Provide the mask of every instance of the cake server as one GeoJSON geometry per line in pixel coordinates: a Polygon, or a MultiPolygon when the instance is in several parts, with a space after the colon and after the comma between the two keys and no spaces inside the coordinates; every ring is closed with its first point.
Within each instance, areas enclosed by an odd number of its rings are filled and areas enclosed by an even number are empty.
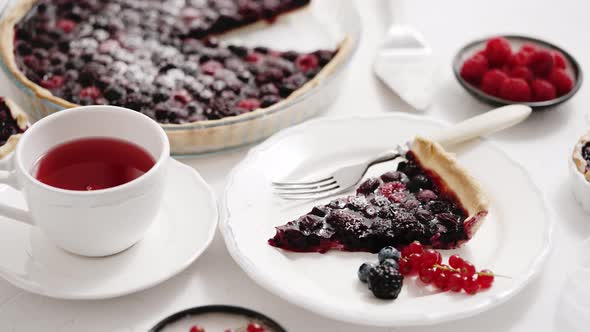
{"type": "Polygon", "coordinates": [[[421,33],[410,26],[403,24],[403,0],[389,0],[387,5],[393,23],[387,32],[386,36],[375,58],[373,69],[377,76],[403,100],[417,110],[426,110],[429,106],[435,89],[435,75],[437,67],[437,62],[432,54],[432,50],[428,45],[421,33]]]}

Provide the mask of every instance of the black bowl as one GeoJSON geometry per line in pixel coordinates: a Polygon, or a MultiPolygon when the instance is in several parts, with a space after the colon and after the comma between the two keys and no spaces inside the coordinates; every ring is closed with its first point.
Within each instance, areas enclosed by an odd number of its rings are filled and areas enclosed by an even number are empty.
{"type": "Polygon", "coordinates": [[[464,61],[479,51],[485,48],[486,41],[496,36],[480,39],[472,42],[463,47],[455,56],[452,64],[455,77],[464,88],[473,96],[482,101],[494,106],[500,106],[518,103],[530,106],[535,110],[545,109],[562,103],[571,98],[580,89],[583,79],[583,74],[578,62],[566,51],[559,47],[551,43],[535,38],[525,36],[513,35],[499,36],[506,38],[509,42],[514,50],[524,43],[530,43],[546,49],[560,51],[564,56],[568,64],[566,70],[571,74],[574,79],[574,86],[570,92],[557,98],[551,100],[535,102],[516,102],[507,100],[487,94],[461,77],[460,72],[461,67],[464,61]]]}
{"type": "MultiPolygon", "coordinates": [[[[269,332],[287,332],[285,329],[272,319],[262,314],[249,309],[235,306],[223,305],[208,305],[187,309],[179,312],[167,317],[155,325],[149,332],[158,332],[163,331],[164,328],[169,325],[189,317],[200,316],[204,316],[212,314],[220,314],[244,317],[249,321],[253,321],[269,329],[269,332]]],[[[232,328],[230,325],[226,328],[232,328]]]]}

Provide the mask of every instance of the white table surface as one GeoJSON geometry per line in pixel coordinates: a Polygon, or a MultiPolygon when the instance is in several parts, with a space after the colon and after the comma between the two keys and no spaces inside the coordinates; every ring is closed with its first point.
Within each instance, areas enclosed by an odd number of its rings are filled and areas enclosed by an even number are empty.
{"type": "MultiPolygon", "coordinates": [[[[581,241],[590,236],[590,220],[573,200],[567,181],[567,159],[574,142],[590,125],[586,117],[590,110],[590,89],[588,81],[572,100],[555,109],[535,114],[523,124],[492,137],[512,156],[525,165],[544,192],[555,213],[554,249],[542,274],[519,294],[503,305],[474,317],[433,327],[387,329],[355,326],[327,319],[292,305],[266,291],[249,279],[230,258],[219,232],[210,248],[187,269],[175,277],[148,290],[116,299],[96,301],[61,301],[27,293],[0,279],[0,331],[144,331],[165,316],[188,307],[210,304],[234,304],[260,311],[276,319],[290,331],[337,331],[346,332],[425,331],[449,332],[466,331],[576,331],[572,324],[590,323],[590,304],[575,310],[565,305],[567,296],[577,291],[567,286],[580,253],[576,250],[581,241]]],[[[489,109],[466,94],[452,76],[450,61],[455,51],[472,39],[496,33],[519,33],[539,36],[564,47],[577,57],[584,71],[589,74],[590,44],[586,35],[590,29],[590,2],[580,0],[542,1],[538,0],[454,1],[413,1],[405,2],[406,20],[422,31],[445,65],[441,73],[442,82],[428,115],[450,121],[458,121],[489,109]]],[[[383,1],[355,0],[363,19],[364,29],[360,49],[351,65],[349,78],[339,99],[324,115],[373,114],[408,109],[401,101],[374,77],[371,71],[371,62],[388,23],[383,1]]],[[[245,155],[247,148],[218,155],[181,160],[197,169],[213,187],[217,194],[221,195],[228,172],[245,155]]],[[[7,82],[4,77],[0,82],[0,93],[5,92],[7,82]]]]}

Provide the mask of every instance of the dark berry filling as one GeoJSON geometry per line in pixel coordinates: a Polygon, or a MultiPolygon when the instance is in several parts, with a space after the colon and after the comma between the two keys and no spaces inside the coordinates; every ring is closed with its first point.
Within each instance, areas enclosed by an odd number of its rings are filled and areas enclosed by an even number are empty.
{"type": "Polygon", "coordinates": [[[590,164],[590,142],[587,142],[582,148],[582,153],[581,151],[582,156],[589,166],[590,164]]]}
{"type": "Polygon", "coordinates": [[[407,160],[398,164],[397,171],[385,173],[379,178],[369,178],[358,187],[356,195],[334,200],[327,205],[314,207],[312,211],[296,220],[289,222],[285,225],[277,227],[275,236],[268,241],[270,245],[297,252],[325,252],[331,249],[350,251],[362,251],[377,252],[385,246],[401,247],[415,241],[439,247],[452,248],[460,241],[468,239],[464,225],[467,214],[454,195],[437,175],[422,168],[410,152],[406,156],[407,160]]]}
{"type": "Polygon", "coordinates": [[[6,104],[3,98],[0,97],[0,146],[4,145],[11,136],[17,134],[24,132],[18,125],[16,121],[13,117],[10,110],[6,104]]]}
{"type": "Polygon", "coordinates": [[[260,20],[272,20],[281,14],[306,5],[311,0],[193,0],[165,2],[154,0],[112,0],[106,1],[40,0],[15,27],[15,54],[17,65],[30,80],[49,90],[55,95],[76,104],[111,104],[135,109],[162,123],[184,123],[203,120],[213,120],[245,113],[280,102],[315,76],[333,57],[336,51],[321,50],[310,53],[272,50],[264,47],[247,47],[222,44],[212,36],[260,20]]]}

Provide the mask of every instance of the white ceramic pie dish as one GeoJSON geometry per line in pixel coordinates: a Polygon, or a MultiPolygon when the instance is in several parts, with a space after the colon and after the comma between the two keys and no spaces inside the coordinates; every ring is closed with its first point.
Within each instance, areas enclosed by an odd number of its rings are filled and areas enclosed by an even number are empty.
{"type": "MultiPolygon", "coordinates": [[[[197,154],[218,151],[250,144],[261,140],[282,129],[301,122],[314,116],[328,107],[337,97],[349,63],[358,46],[361,27],[360,19],[353,3],[349,1],[333,0],[315,0],[307,7],[280,17],[274,24],[256,24],[219,37],[222,41],[227,40],[235,44],[267,46],[280,50],[288,50],[309,51],[322,48],[333,49],[343,45],[342,52],[313,80],[285,100],[270,107],[237,116],[178,125],[170,124],[163,125],[171,144],[171,152],[175,155],[197,154]]],[[[28,112],[32,122],[67,107],[39,95],[15,76],[3,60],[0,65],[13,84],[10,84],[11,96],[28,112]]],[[[3,39],[1,43],[11,43],[3,39]]],[[[8,7],[7,14],[13,9],[8,7]]]]}
{"type": "MultiPolygon", "coordinates": [[[[490,212],[477,234],[459,249],[441,251],[445,259],[456,253],[468,259],[481,269],[487,268],[512,278],[497,278],[493,287],[474,296],[437,292],[423,286],[414,278],[408,278],[397,301],[385,301],[376,299],[357,278],[356,271],[362,262],[376,260],[375,255],[368,253],[330,252],[325,254],[309,253],[294,253],[280,250],[267,244],[267,239],[274,235],[274,228],[311,210],[313,206],[329,202],[334,196],[316,201],[284,201],[273,194],[270,182],[276,178],[314,178],[336,167],[369,158],[418,133],[425,134],[440,127],[442,123],[430,119],[398,113],[380,116],[319,119],[282,131],[250,151],[247,156],[231,173],[225,193],[220,226],[230,253],[234,259],[255,282],[284,299],[320,315],[352,323],[379,326],[395,326],[430,325],[471,316],[501,304],[522,290],[541,269],[551,246],[552,221],[543,195],[524,168],[493,144],[486,140],[465,144],[449,152],[456,153],[459,161],[478,181],[491,200],[490,212]]],[[[394,166],[384,164],[370,170],[368,176],[376,176],[394,166]]]]}

